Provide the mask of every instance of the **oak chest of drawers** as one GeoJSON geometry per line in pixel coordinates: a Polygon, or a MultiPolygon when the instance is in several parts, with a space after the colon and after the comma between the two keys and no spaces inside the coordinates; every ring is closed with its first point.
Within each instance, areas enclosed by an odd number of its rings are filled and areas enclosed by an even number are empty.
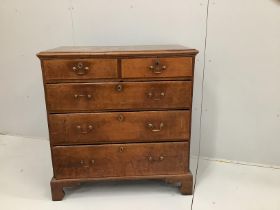
{"type": "Polygon", "coordinates": [[[181,194],[192,194],[192,175],[189,169],[189,158],[193,77],[196,50],[174,45],[160,46],[106,47],[62,47],[38,53],[41,62],[44,84],[48,121],[53,170],[54,175],[51,181],[52,200],[62,200],[64,196],[63,188],[73,186],[82,182],[106,180],[160,179],[170,183],[179,183],[181,194]]]}

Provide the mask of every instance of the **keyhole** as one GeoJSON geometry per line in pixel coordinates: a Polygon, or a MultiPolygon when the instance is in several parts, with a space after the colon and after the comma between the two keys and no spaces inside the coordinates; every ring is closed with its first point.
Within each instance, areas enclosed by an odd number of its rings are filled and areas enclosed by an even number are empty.
{"type": "Polygon", "coordinates": [[[117,88],[116,88],[118,92],[121,92],[123,88],[121,84],[117,85],[117,88]]]}
{"type": "Polygon", "coordinates": [[[124,116],[121,114],[118,115],[118,119],[121,123],[124,119],[124,116]]]}

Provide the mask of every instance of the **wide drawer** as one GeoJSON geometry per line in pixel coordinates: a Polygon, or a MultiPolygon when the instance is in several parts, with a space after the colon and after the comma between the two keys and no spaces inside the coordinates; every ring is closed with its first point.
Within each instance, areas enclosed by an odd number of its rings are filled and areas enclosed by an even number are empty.
{"type": "Polygon", "coordinates": [[[121,63],[122,69],[122,78],[145,78],[150,77],[154,78],[159,77],[159,78],[164,77],[191,77],[193,73],[193,57],[176,57],[172,58],[146,58],[126,59],[122,59],[121,63]]]}
{"type": "Polygon", "coordinates": [[[176,142],[172,143],[158,143],[136,144],[118,144],[89,146],[63,146],[53,147],[52,150],[54,173],[56,179],[79,178],[109,177],[132,176],[158,175],[181,174],[188,172],[188,142],[176,142]]]}
{"type": "Polygon", "coordinates": [[[190,111],[144,111],[142,112],[124,112],[102,113],[78,114],[54,114],[49,116],[49,124],[51,140],[53,145],[90,144],[98,143],[135,142],[175,141],[176,140],[189,139],[190,135],[189,129],[190,127],[190,111]]]}
{"type": "Polygon", "coordinates": [[[117,78],[118,75],[117,70],[117,59],[78,59],[60,60],[54,59],[56,60],[43,60],[43,72],[46,82],[69,80],[97,79],[106,78],[117,78]]]}
{"type": "Polygon", "coordinates": [[[192,81],[168,81],[164,82],[160,82],[127,82],[119,83],[115,82],[105,83],[95,83],[73,84],[47,84],[46,87],[47,105],[49,112],[53,113],[72,112],[88,112],[96,110],[121,110],[140,109],[145,110],[169,108],[170,109],[179,109],[190,108],[191,105],[192,81]]]}

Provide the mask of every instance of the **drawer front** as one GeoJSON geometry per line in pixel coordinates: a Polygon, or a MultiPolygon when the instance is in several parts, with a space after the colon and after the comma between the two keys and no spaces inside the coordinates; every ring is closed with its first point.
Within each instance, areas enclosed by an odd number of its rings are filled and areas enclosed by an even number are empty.
{"type": "Polygon", "coordinates": [[[118,75],[117,70],[117,59],[74,59],[70,60],[47,60],[43,61],[43,71],[46,82],[56,81],[61,80],[77,80],[90,79],[113,78],[117,78],[118,75]]]}
{"type": "Polygon", "coordinates": [[[143,112],[126,112],[104,113],[78,114],[54,114],[49,116],[49,123],[51,140],[53,145],[83,144],[131,142],[140,142],[171,141],[185,139],[189,139],[190,111],[145,111],[143,112]]]}
{"type": "Polygon", "coordinates": [[[52,150],[55,179],[74,178],[84,178],[107,177],[154,175],[182,174],[188,172],[188,142],[175,142],[173,143],[158,143],[136,144],[118,144],[89,146],[63,146],[53,147],[52,150]]]}
{"type": "Polygon", "coordinates": [[[191,104],[192,82],[190,81],[170,81],[166,82],[128,82],[118,83],[114,82],[108,83],[65,84],[47,84],[46,86],[47,104],[49,112],[53,113],[72,112],[88,112],[96,110],[108,110],[141,109],[146,110],[168,108],[170,109],[175,108],[190,108],[191,104]]]}
{"type": "Polygon", "coordinates": [[[162,77],[188,77],[192,76],[193,72],[193,68],[192,57],[178,57],[174,58],[147,58],[127,59],[123,59],[121,63],[122,63],[122,78],[142,78],[153,77],[151,78],[157,77],[161,78],[162,77]]]}

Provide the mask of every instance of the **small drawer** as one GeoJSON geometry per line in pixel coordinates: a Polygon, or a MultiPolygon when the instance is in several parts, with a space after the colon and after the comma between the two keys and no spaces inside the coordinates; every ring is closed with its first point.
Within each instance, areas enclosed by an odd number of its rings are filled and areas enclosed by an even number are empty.
{"type": "Polygon", "coordinates": [[[73,59],[65,60],[56,59],[52,60],[43,60],[43,72],[46,82],[70,80],[87,80],[96,79],[113,78],[117,78],[118,73],[117,72],[117,59],[73,59]]]}
{"type": "Polygon", "coordinates": [[[183,174],[188,172],[188,156],[189,146],[188,142],[175,142],[173,143],[158,143],[136,144],[119,144],[87,146],[61,146],[53,147],[52,151],[54,171],[54,175],[56,179],[65,179],[69,178],[73,179],[78,178],[114,177],[137,176],[183,174]]]}
{"type": "Polygon", "coordinates": [[[46,84],[46,90],[47,106],[50,113],[81,112],[89,112],[97,110],[142,110],[175,109],[183,109],[191,107],[192,83],[191,81],[161,81],[159,82],[126,82],[90,83],[76,84],[72,83],[62,84],[46,84]]]}
{"type": "Polygon", "coordinates": [[[51,142],[54,145],[88,144],[103,143],[108,143],[145,142],[169,141],[182,140],[188,140],[190,136],[190,111],[144,111],[142,112],[121,112],[78,114],[53,114],[49,116],[49,123],[51,142]]]}
{"type": "Polygon", "coordinates": [[[154,78],[160,77],[158,78],[171,77],[191,77],[193,73],[193,57],[175,57],[173,58],[146,58],[126,59],[122,59],[121,63],[122,69],[122,78],[147,78],[149,77],[154,78]]]}

